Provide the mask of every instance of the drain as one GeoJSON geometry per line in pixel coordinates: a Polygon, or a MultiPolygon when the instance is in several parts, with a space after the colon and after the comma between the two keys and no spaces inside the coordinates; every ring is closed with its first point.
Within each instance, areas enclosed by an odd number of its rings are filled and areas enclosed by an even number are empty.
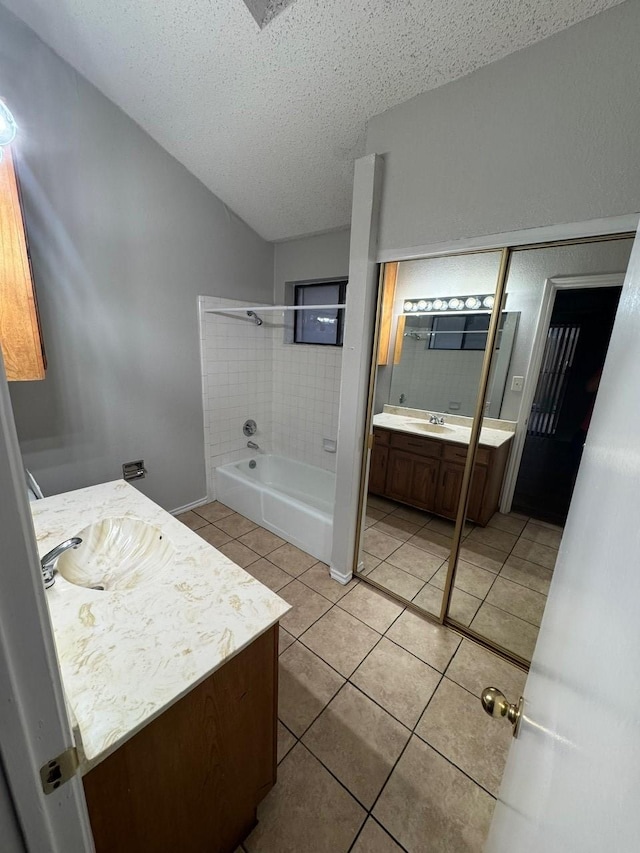
{"type": "Polygon", "coordinates": [[[99,591],[104,591],[105,589],[105,587],[101,585],[96,585],[89,588],[99,591]]]}

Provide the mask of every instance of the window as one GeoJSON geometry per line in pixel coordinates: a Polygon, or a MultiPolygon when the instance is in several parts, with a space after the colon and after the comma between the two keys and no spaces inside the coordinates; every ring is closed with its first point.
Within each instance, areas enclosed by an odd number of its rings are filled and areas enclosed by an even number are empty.
{"type": "MultiPolygon", "coordinates": [[[[461,315],[434,317],[428,344],[428,349],[445,350],[484,350],[486,346],[487,336],[490,318],[488,314],[467,314],[461,315]]],[[[501,333],[505,317],[503,312],[496,349],[500,348],[501,333]]]]}
{"type": "MultiPolygon", "coordinates": [[[[334,309],[320,308],[316,310],[295,311],[294,343],[322,345],[342,346],[343,342],[344,309],[334,309]]],[[[294,305],[299,306],[315,306],[344,304],[346,296],[346,280],[336,282],[323,282],[308,284],[298,284],[294,286],[294,305]]]]}

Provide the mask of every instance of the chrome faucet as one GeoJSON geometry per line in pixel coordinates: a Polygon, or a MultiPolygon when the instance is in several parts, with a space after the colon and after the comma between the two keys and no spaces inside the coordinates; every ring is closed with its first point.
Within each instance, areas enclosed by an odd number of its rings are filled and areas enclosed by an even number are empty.
{"type": "Polygon", "coordinates": [[[41,561],[41,565],[45,588],[51,587],[55,582],[55,566],[58,559],[65,551],[73,548],[77,548],[82,542],[81,537],[73,537],[66,540],[42,557],[41,561]]]}
{"type": "Polygon", "coordinates": [[[444,417],[439,417],[435,414],[431,414],[429,418],[429,423],[431,424],[440,425],[444,425],[445,421],[444,422],[444,417]]]}
{"type": "Polygon", "coordinates": [[[256,450],[260,450],[260,448],[258,444],[250,440],[247,442],[247,446],[249,449],[256,450]]]}

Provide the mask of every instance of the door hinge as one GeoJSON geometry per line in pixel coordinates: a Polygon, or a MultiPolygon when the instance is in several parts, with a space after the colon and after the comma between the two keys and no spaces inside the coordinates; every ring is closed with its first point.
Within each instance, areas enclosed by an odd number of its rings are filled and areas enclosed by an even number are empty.
{"type": "Polygon", "coordinates": [[[49,794],[53,792],[72,778],[78,770],[79,764],[78,752],[76,746],[71,746],[41,767],[40,772],[42,787],[45,794],[49,794]]]}

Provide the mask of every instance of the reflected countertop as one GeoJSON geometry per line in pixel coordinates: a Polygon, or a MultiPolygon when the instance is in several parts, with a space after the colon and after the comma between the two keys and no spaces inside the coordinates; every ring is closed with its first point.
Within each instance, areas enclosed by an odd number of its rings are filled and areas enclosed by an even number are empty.
{"type": "Polygon", "coordinates": [[[73,584],[57,573],[54,586],[46,591],[65,692],[81,759],[81,772],[89,770],[272,626],[291,608],[287,603],[131,485],[118,480],[32,502],[31,507],[40,556],[94,522],[110,517],[132,517],[157,526],[174,546],[176,555],[171,565],[159,569],[152,580],[129,590],[100,591],[73,584]]]}
{"type": "MultiPolygon", "coordinates": [[[[385,405],[382,413],[373,416],[373,426],[451,443],[469,445],[473,419],[467,417],[385,405]],[[444,425],[434,425],[429,423],[429,418],[433,413],[444,418],[444,425]]],[[[514,422],[485,418],[480,437],[480,446],[497,448],[512,440],[516,425],[514,422]]]]}

